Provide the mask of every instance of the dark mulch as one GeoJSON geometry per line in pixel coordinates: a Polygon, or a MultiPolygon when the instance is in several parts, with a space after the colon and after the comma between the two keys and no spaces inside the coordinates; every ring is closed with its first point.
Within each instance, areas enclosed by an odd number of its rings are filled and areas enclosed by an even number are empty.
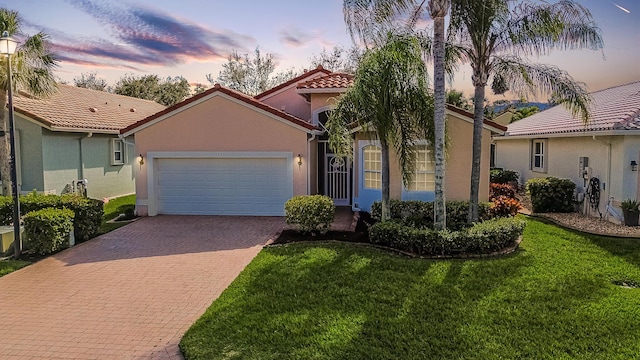
{"type": "Polygon", "coordinates": [[[284,230],[274,242],[274,244],[283,244],[295,242],[306,241],[338,240],[348,242],[369,243],[368,230],[368,224],[372,223],[371,216],[367,213],[361,212],[358,222],[356,226],[355,232],[339,231],[330,231],[325,234],[313,233],[308,233],[304,234],[295,230],[284,230]]]}

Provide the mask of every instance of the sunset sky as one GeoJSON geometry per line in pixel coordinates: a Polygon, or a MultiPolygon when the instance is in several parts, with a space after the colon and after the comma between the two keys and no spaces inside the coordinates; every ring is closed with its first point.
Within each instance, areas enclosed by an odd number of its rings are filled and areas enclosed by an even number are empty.
{"type": "MultiPolygon", "coordinates": [[[[350,46],[351,41],[343,20],[342,0],[282,0],[266,1],[234,0],[184,0],[178,1],[152,0],[0,0],[0,6],[18,11],[23,18],[25,34],[33,34],[42,30],[49,34],[55,53],[61,61],[56,73],[61,80],[71,83],[84,72],[96,72],[112,86],[125,73],[186,77],[189,82],[207,84],[206,75],[211,73],[216,78],[231,51],[236,50],[240,53],[251,53],[258,45],[263,53],[272,53],[278,62],[277,71],[289,68],[308,68],[312,56],[336,45],[350,46]]],[[[603,34],[605,45],[604,51],[578,50],[556,52],[551,55],[532,61],[557,65],[571,74],[575,79],[587,83],[589,92],[640,79],[640,0],[580,0],[592,13],[603,34]]],[[[470,67],[463,65],[452,87],[464,91],[467,96],[472,94],[470,67]]]]}

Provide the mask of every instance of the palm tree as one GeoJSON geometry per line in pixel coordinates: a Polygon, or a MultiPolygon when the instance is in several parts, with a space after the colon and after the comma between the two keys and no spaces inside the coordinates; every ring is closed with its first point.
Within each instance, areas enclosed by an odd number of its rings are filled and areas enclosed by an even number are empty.
{"type": "Polygon", "coordinates": [[[472,66],[472,80],[474,87],[474,122],[472,168],[469,214],[469,222],[478,221],[478,196],[480,177],[481,141],[484,112],[485,87],[491,81],[493,92],[500,95],[510,89],[523,96],[529,95],[536,96],[550,93],[557,97],[576,115],[580,115],[584,122],[589,120],[588,97],[584,84],[576,83],[569,74],[555,66],[535,64],[525,60],[529,56],[547,55],[552,49],[572,49],[581,48],[602,49],[603,43],[599,28],[594,23],[588,9],[570,0],[562,0],[553,4],[541,1],[489,0],[453,0],[450,28],[451,34],[461,55],[472,66]]]}
{"type": "Polygon", "coordinates": [[[381,176],[382,204],[382,220],[389,219],[389,156],[392,148],[398,157],[404,182],[408,185],[415,168],[415,150],[413,145],[415,140],[424,139],[433,142],[433,128],[431,119],[433,115],[432,100],[428,93],[425,68],[421,55],[421,48],[417,39],[411,35],[388,33],[385,39],[377,48],[367,51],[364,55],[354,77],[354,86],[340,97],[327,122],[330,146],[337,155],[351,156],[352,140],[349,129],[353,126],[361,126],[365,132],[373,134],[380,143],[382,170],[381,176]]]}
{"type": "MultiPolygon", "coordinates": [[[[57,65],[57,61],[47,45],[47,35],[42,32],[32,36],[24,36],[21,32],[21,19],[16,11],[0,8],[0,33],[8,31],[9,35],[23,38],[17,49],[15,54],[10,57],[13,77],[12,85],[15,89],[24,89],[34,96],[46,96],[57,90],[53,70],[57,65]]],[[[2,194],[7,195],[11,194],[10,172],[8,142],[8,137],[4,137],[4,140],[0,140],[0,176],[2,180],[2,194]]],[[[8,127],[7,118],[4,110],[7,102],[8,78],[7,69],[7,57],[0,58],[0,122],[6,131],[8,127]]]]}
{"type": "Polygon", "coordinates": [[[382,33],[394,26],[394,22],[398,16],[407,16],[405,26],[407,30],[413,30],[425,11],[425,4],[431,17],[434,21],[434,34],[433,41],[419,31],[415,34],[421,37],[426,57],[433,54],[434,66],[434,113],[435,135],[433,143],[435,162],[435,182],[434,225],[436,229],[446,229],[445,186],[445,108],[446,104],[445,85],[445,70],[452,71],[452,67],[445,64],[445,18],[450,6],[450,0],[428,0],[415,1],[407,0],[344,0],[343,6],[346,23],[352,36],[356,33],[367,46],[377,34],[382,33]]]}
{"type": "Polygon", "coordinates": [[[512,118],[510,122],[512,123],[514,122],[530,116],[534,114],[539,112],[541,110],[536,106],[528,106],[530,107],[525,107],[517,109],[512,117],[512,118]]]}

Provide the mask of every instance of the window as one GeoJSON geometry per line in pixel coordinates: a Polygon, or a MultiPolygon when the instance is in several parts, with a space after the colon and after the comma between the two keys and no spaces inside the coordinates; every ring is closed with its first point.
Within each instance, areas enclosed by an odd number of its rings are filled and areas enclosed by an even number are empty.
{"type": "Polygon", "coordinates": [[[112,155],[111,159],[112,165],[121,165],[125,164],[125,146],[123,141],[119,139],[112,139],[111,147],[112,151],[112,155]]]}
{"type": "Polygon", "coordinates": [[[534,140],[532,144],[532,157],[531,162],[533,171],[539,171],[543,172],[546,171],[546,161],[545,157],[546,149],[546,140],[534,140]]]}
{"type": "Polygon", "coordinates": [[[364,182],[364,188],[369,189],[381,189],[381,152],[380,147],[372,145],[368,145],[363,148],[363,170],[364,174],[363,178],[364,182]]]}
{"type": "Polygon", "coordinates": [[[418,145],[415,147],[416,153],[416,157],[415,172],[410,183],[409,184],[408,191],[435,191],[435,165],[431,157],[431,152],[426,145],[418,145]]]}

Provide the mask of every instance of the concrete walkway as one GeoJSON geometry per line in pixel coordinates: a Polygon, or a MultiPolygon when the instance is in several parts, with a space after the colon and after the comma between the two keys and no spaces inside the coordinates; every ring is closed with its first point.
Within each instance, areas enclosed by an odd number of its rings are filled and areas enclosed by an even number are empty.
{"type": "Polygon", "coordinates": [[[285,225],[284,218],[266,217],[159,216],[145,218],[8,275],[0,278],[0,359],[181,359],[178,343],[183,334],[191,325],[236,277],[261,249],[263,245],[285,225]]]}

